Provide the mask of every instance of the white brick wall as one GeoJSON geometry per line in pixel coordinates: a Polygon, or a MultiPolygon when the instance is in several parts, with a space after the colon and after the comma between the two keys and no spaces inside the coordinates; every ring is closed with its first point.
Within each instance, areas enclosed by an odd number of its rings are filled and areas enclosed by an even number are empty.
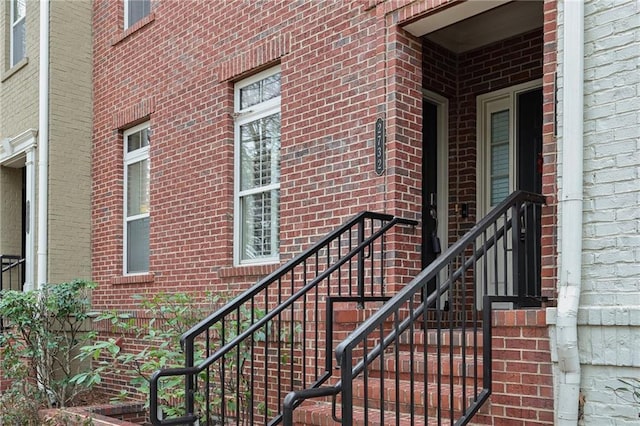
{"type": "MultiPolygon", "coordinates": [[[[579,346],[582,369],[581,389],[584,396],[583,425],[623,425],[640,424],[640,408],[617,397],[608,387],[619,387],[618,377],[635,377],[640,379],[640,0],[586,0],[585,5],[584,162],[583,261],[581,307],[579,313],[579,346]]],[[[562,53],[558,54],[558,85],[562,85],[562,53]]],[[[562,126],[562,99],[560,99],[558,123],[562,126]]],[[[562,48],[562,27],[558,31],[560,52],[562,48]]],[[[559,22],[562,26],[562,2],[559,2],[559,22]]],[[[558,145],[561,151],[562,141],[559,135],[558,145]]],[[[572,153],[561,152],[560,158],[572,153]]]]}
{"type": "Polygon", "coordinates": [[[619,304],[622,293],[635,301],[640,293],[639,257],[640,247],[640,19],[637,0],[612,1],[594,0],[585,2],[585,79],[584,92],[585,114],[584,210],[583,287],[584,305],[598,305],[619,304]]]}

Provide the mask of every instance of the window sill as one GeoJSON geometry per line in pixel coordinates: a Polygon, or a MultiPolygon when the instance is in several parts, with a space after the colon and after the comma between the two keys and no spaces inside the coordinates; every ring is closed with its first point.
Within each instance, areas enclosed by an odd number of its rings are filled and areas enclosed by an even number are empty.
{"type": "Polygon", "coordinates": [[[21,69],[25,67],[28,63],[29,62],[28,57],[25,57],[7,71],[3,72],[0,78],[0,82],[3,82],[8,79],[16,73],[21,69]]]}
{"type": "Polygon", "coordinates": [[[118,44],[133,34],[155,21],[155,13],[151,11],[151,13],[137,22],[132,26],[124,30],[117,36],[112,40],[111,45],[114,46],[118,44]]]}
{"type": "Polygon", "coordinates": [[[118,276],[111,278],[111,284],[116,285],[137,284],[150,283],[154,283],[154,273],[147,273],[145,274],[118,276]]]}
{"type": "Polygon", "coordinates": [[[280,266],[277,262],[272,264],[248,265],[239,265],[241,266],[223,268],[219,270],[218,274],[220,278],[245,277],[263,277],[270,274],[280,266]]]}

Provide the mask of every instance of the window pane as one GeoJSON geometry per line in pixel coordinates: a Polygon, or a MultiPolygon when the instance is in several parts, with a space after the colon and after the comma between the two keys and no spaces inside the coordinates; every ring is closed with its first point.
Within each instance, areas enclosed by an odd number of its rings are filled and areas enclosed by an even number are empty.
{"type": "Polygon", "coordinates": [[[127,273],[147,272],[149,269],[149,217],[131,221],[127,223],[127,273]]]}
{"type": "Polygon", "coordinates": [[[127,166],[127,216],[131,216],[148,213],[149,211],[149,202],[150,198],[149,191],[149,183],[150,175],[149,160],[146,159],[127,166]]]}
{"type": "Polygon", "coordinates": [[[130,27],[143,18],[150,14],[151,0],[127,0],[127,26],[130,27]]]}
{"type": "Polygon", "coordinates": [[[280,96],[280,73],[279,73],[248,85],[240,90],[240,109],[244,109],[254,105],[280,96]]]}
{"type": "Polygon", "coordinates": [[[510,159],[509,150],[509,110],[504,110],[491,114],[491,142],[490,155],[491,185],[490,189],[491,193],[490,199],[492,205],[496,205],[509,195],[509,163],[510,159]]]}
{"type": "Polygon", "coordinates": [[[25,57],[26,32],[25,25],[25,19],[21,19],[19,22],[15,23],[12,29],[12,52],[11,65],[13,66],[25,57]]]}
{"type": "Polygon", "coordinates": [[[279,182],[280,174],[280,114],[277,113],[240,126],[241,159],[240,190],[246,190],[272,184],[279,182]]]}
{"type": "Polygon", "coordinates": [[[13,0],[13,12],[12,23],[14,23],[20,19],[26,16],[26,0],[13,0]]]}
{"type": "Polygon", "coordinates": [[[279,244],[278,230],[279,226],[278,220],[279,216],[278,208],[279,204],[279,189],[266,192],[246,196],[241,199],[242,207],[242,260],[262,258],[274,256],[278,252],[279,244]]]}
{"type": "Polygon", "coordinates": [[[127,152],[131,152],[141,148],[143,148],[149,145],[150,134],[149,128],[145,128],[135,133],[133,133],[127,136],[127,152]]]}

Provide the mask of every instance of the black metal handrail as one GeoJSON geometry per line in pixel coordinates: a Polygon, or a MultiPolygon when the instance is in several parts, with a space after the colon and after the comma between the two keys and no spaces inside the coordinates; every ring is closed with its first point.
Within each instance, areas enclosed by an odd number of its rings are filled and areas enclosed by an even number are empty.
{"type": "MultiPolygon", "coordinates": [[[[25,278],[25,260],[22,256],[14,255],[0,255],[0,291],[9,290],[23,290],[25,278]]],[[[0,329],[4,329],[4,318],[0,317],[0,329]]]]}
{"type": "Polygon", "coordinates": [[[18,282],[21,291],[24,283],[24,268],[25,260],[22,256],[14,255],[0,255],[0,290],[14,289],[14,283],[18,282]]]}
{"type": "Polygon", "coordinates": [[[540,302],[539,267],[539,238],[541,205],[546,201],[543,196],[518,190],[509,196],[468,232],[338,345],[335,352],[341,375],[340,380],[332,386],[295,391],[286,396],[283,411],[284,425],[293,425],[293,411],[305,399],[332,396],[334,419],[344,425],[352,425],[357,411],[366,425],[375,420],[375,424],[397,424],[400,420],[427,424],[431,421],[460,425],[468,423],[491,393],[491,351],[489,311],[493,302],[507,303],[511,306],[531,306],[540,302]],[[435,292],[427,293],[427,284],[435,279],[437,283],[435,292]],[[442,300],[445,295],[449,298],[449,310],[445,312],[442,300]],[[340,394],[340,412],[335,408],[340,394]],[[417,336],[418,331],[424,335],[421,341],[417,336]],[[423,301],[421,294],[429,294],[423,301]]]}
{"type": "Polygon", "coordinates": [[[333,374],[324,362],[331,357],[332,347],[324,347],[327,314],[324,304],[327,298],[343,296],[350,297],[362,305],[370,299],[378,300],[385,295],[386,264],[390,255],[385,250],[385,233],[398,224],[416,226],[417,222],[383,214],[364,212],[353,218],[202,321],[182,336],[182,343],[185,354],[185,367],[161,370],[154,374],[150,383],[150,418],[154,425],[190,424],[198,420],[202,424],[255,423],[274,424],[281,421],[282,398],[290,391],[321,386],[333,374]],[[184,381],[185,401],[160,401],[163,383],[182,376],[184,381]],[[180,415],[160,420],[159,411],[163,405],[175,405],[183,407],[180,415]]]}

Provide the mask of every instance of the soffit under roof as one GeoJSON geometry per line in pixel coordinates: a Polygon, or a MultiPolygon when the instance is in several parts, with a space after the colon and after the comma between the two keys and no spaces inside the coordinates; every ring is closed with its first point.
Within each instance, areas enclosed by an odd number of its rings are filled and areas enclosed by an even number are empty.
{"type": "Polygon", "coordinates": [[[470,0],[454,5],[410,23],[404,26],[405,30],[418,37],[424,37],[455,53],[461,53],[467,51],[538,28],[543,26],[543,3],[539,1],[516,1],[470,0]]]}

